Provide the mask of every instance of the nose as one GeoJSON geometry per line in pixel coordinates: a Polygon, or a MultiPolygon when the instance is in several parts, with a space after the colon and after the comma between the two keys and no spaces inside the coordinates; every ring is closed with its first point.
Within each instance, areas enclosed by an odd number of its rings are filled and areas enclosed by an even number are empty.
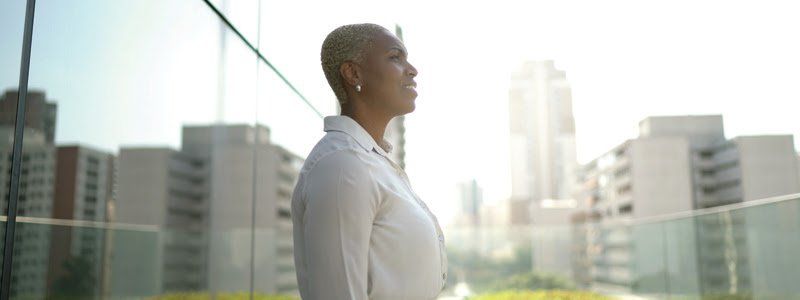
{"type": "Polygon", "coordinates": [[[416,68],[410,63],[408,63],[407,74],[408,76],[412,77],[412,78],[417,76],[418,72],[416,68]]]}

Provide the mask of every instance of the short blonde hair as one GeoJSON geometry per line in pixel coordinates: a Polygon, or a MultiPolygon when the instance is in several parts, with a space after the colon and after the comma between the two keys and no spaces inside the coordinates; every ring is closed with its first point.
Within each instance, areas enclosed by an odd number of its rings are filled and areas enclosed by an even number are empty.
{"type": "Polygon", "coordinates": [[[345,61],[353,61],[359,63],[364,63],[366,54],[373,44],[375,35],[383,31],[389,32],[387,29],[379,25],[368,23],[352,24],[340,26],[328,34],[323,43],[320,56],[322,68],[327,80],[339,102],[340,106],[344,104],[348,101],[342,75],[338,72],[340,67],[345,61]]]}

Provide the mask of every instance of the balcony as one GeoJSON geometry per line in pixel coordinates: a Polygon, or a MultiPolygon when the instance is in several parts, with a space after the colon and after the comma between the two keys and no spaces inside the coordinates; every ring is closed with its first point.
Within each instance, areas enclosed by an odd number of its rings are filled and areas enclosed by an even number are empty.
{"type": "MultiPolygon", "coordinates": [[[[459,299],[501,290],[565,290],[614,296],[619,291],[639,297],[703,299],[711,290],[762,298],[798,298],[800,287],[798,196],[742,202],[741,172],[749,168],[763,171],[767,189],[783,178],[739,158],[752,149],[729,141],[727,147],[677,153],[671,147],[702,136],[679,137],[693,126],[678,124],[676,133],[656,125],[641,131],[644,140],[671,143],[647,145],[630,139],[581,168],[573,156],[630,134],[615,131],[642,112],[694,113],[693,109],[725,108],[726,112],[748,112],[727,120],[737,133],[795,123],[796,73],[800,66],[791,37],[797,27],[793,9],[753,10],[750,5],[671,3],[668,12],[690,12],[690,18],[677,18],[660,8],[639,10],[644,4],[593,3],[581,11],[526,1],[442,4],[371,2],[367,5],[328,2],[229,0],[141,1],[1,1],[0,5],[0,197],[0,212],[17,203],[18,218],[0,219],[13,233],[3,246],[11,267],[3,270],[1,299],[171,299],[188,293],[215,299],[280,295],[297,299],[291,207],[293,187],[305,156],[323,134],[324,117],[342,112],[319,65],[322,38],[343,20],[368,18],[385,26],[404,44],[401,20],[409,22],[404,33],[412,59],[422,70],[415,116],[394,119],[387,131],[401,133],[393,155],[408,153],[409,176],[444,226],[450,216],[455,221],[445,230],[449,275],[441,296],[459,299]],[[556,191],[567,198],[577,181],[577,202],[597,209],[564,222],[527,227],[526,211],[505,203],[505,191],[521,183],[525,192],[556,191]],[[633,217],[642,206],[676,207],[639,193],[633,172],[653,178],[651,186],[692,182],[700,206],[713,208],[637,221],[633,217]],[[555,54],[560,61],[523,62],[519,74],[503,74],[521,53],[555,54]],[[531,130],[519,149],[506,148],[509,122],[515,130],[531,130]],[[469,177],[489,181],[482,191],[477,183],[455,194],[456,181],[469,177]],[[524,174],[506,183],[505,165],[524,174]],[[717,81],[708,66],[721,68],[727,81],[717,81]],[[525,163],[509,162],[509,153],[520,154],[525,163]],[[741,30],[741,15],[756,16],[741,30]],[[701,48],[674,42],[703,41],[701,48]],[[665,172],[676,162],[685,163],[690,165],[665,172]],[[576,77],[561,68],[576,65],[576,77]],[[462,42],[470,45],[467,51],[454,51],[462,42]],[[504,120],[509,115],[522,115],[521,120],[504,120]],[[671,159],[641,159],[643,154],[671,159]],[[695,103],[707,98],[719,103],[695,103]]],[[[790,165],[765,154],[761,162],[777,169],[790,165]]],[[[674,197],[663,201],[690,201],[674,197]]]]}

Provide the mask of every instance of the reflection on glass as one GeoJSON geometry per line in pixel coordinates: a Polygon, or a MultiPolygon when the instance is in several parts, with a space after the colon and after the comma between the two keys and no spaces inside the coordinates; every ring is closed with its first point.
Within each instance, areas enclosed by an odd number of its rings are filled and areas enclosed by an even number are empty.
{"type": "MultiPolygon", "coordinates": [[[[320,119],[268,69],[262,69],[260,80],[255,70],[265,67],[234,33],[222,25],[204,3],[135,2],[125,4],[97,2],[80,4],[42,3],[37,9],[31,83],[24,149],[24,176],[20,224],[12,283],[13,297],[76,297],[80,298],[147,297],[182,292],[296,294],[297,287],[294,273],[289,200],[303,158],[287,147],[309,151],[308,138],[294,139],[303,118],[320,119]],[[257,119],[259,101],[272,112],[257,119]],[[286,141],[288,147],[279,146],[272,137],[286,141]],[[295,114],[283,116],[278,111],[291,111],[295,114]],[[138,19],[147,19],[149,23],[142,27],[138,19]],[[87,13],[102,10],[104,14],[87,13]]],[[[257,9],[243,9],[237,4],[230,6],[233,23],[245,22],[232,11],[257,13],[257,9]]]]}
{"type": "MultiPolygon", "coordinates": [[[[78,298],[82,299],[137,298],[191,292],[219,295],[234,293],[296,294],[291,246],[291,223],[286,224],[291,190],[303,159],[273,142],[267,122],[257,123],[257,56],[202,2],[165,3],[156,1],[90,2],[75,3],[43,2],[37,8],[31,68],[31,89],[27,111],[18,230],[11,293],[14,298],[78,298]]],[[[245,8],[238,2],[227,9],[233,22],[247,22],[234,11],[254,16],[259,10],[245,8]]],[[[285,103],[300,100],[292,93],[285,103]]],[[[283,82],[269,88],[282,88],[283,82]]]]}
{"type": "MultiPolygon", "coordinates": [[[[2,199],[0,203],[0,214],[6,216],[9,198],[11,174],[11,157],[14,138],[14,129],[16,118],[18,95],[18,86],[20,77],[20,63],[22,50],[23,32],[25,12],[25,1],[13,1],[0,3],[0,67],[0,104],[0,195],[2,199]]],[[[4,237],[5,226],[0,229],[0,237],[4,237]]],[[[0,248],[1,254],[4,243],[0,248]]],[[[0,259],[2,261],[2,253],[0,259]]]]}
{"type": "MultiPolygon", "coordinates": [[[[19,95],[18,88],[20,77],[24,23],[26,5],[25,1],[7,1],[0,4],[0,198],[0,214],[2,218],[0,230],[0,242],[5,240],[5,219],[8,213],[11,185],[12,152],[15,139],[14,130],[16,122],[17,103],[19,95]]],[[[38,187],[43,185],[37,182],[28,182],[27,173],[41,175],[40,166],[33,170],[29,170],[31,158],[25,159],[27,155],[23,155],[21,163],[21,171],[20,186],[23,184],[38,187]]],[[[18,199],[32,198],[31,202],[35,202],[40,192],[29,193],[21,187],[18,193],[18,199]]],[[[28,103],[40,103],[41,95],[33,95],[28,93],[28,103]]],[[[26,235],[28,228],[17,226],[15,236],[20,237],[26,235]]],[[[0,263],[2,263],[5,246],[4,242],[0,246],[0,263]]],[[[20,201],[17,206],[26,209],[30,206],[20,201]]],[[[12,269],[21,264],[15,260],[12,265],[12,269]]],[[[45,151],[39,151],[39,154],[48,155],[45,151]]],[[[17,244],[25,242],[18,238],[17,244]]]]}
{"type": "Polygon", "coordinates": [[[319,139],[324,135],[323,128],[323,119],[303,101],[287,86],[282,82],[280,78],[265,65],[260,63],[258,114],[258,122],[267,126],[271,129],[270,138],[277,144],[281,145],[293,153],[304,156],[308,154],[319,139]]]}

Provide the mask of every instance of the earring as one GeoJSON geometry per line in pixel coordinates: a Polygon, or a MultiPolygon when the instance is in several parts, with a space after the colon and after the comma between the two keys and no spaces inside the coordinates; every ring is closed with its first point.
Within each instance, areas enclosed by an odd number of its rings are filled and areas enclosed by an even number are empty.
{"type": "Polygon", "coordinates": [[[358,84],[356,86],[356,91],[359,92],[361,91],[361,86],[362,85],[358,84]]]}

